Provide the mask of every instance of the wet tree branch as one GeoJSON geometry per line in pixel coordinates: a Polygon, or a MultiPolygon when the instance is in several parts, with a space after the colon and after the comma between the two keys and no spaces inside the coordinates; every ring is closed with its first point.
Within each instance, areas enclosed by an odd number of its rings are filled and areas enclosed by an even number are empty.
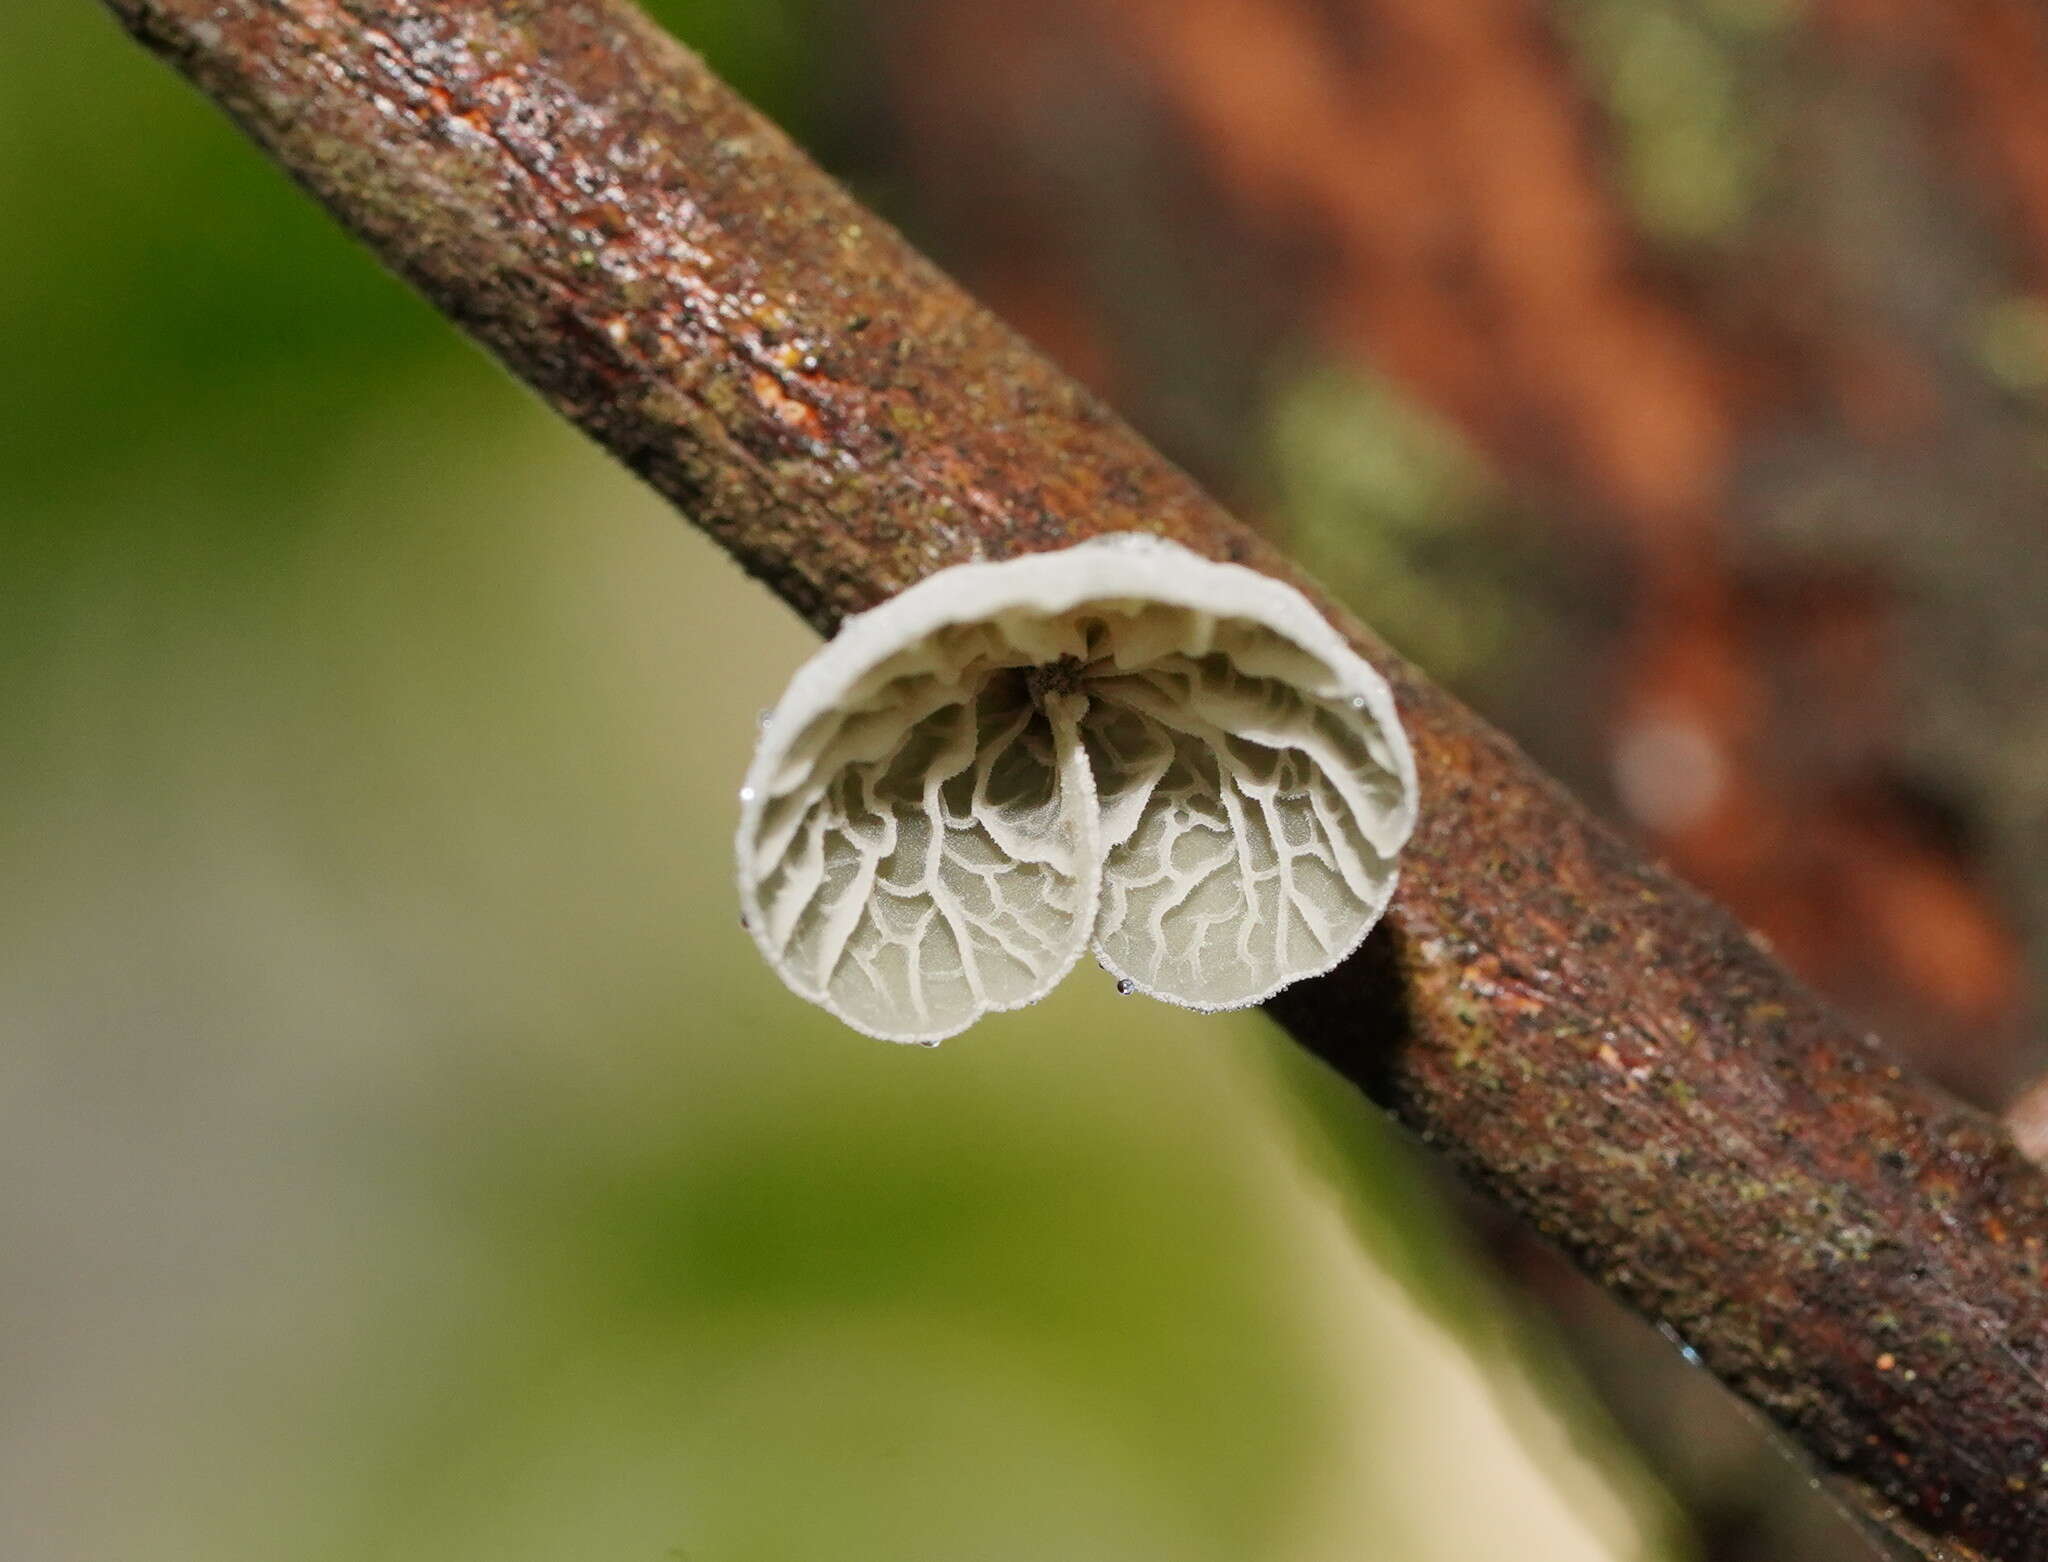
{"type": "MultiPolygon", "coordinates": [[[[2048,1182],[1992,1122],[1907,1074],[1787,975],[1724,914],[1596,824],[1508,743],[1332,608],[1332,616],[1393,678],[1423,766],[1425,813],[1388,926],[1346,967],[1271,1004],[1274,1017],[1637,1310],[1669,1328],[1919,1544],[2016,1562],[2048,1558],[2048,1182]]],[[[127,27],[212,96],[334,215],[577,424],[641,475],[822,632],[939,568],[1138,528],[1302,583],[1291,565],[968,299],[641,15],[615,0],[106,0],[127,27]]]]}

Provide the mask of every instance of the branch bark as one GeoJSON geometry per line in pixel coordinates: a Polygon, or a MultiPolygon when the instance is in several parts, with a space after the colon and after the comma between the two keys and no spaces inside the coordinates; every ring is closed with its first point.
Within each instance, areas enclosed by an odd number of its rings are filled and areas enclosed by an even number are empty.
{"type": "Polygon", "coordinates": [[[1269,1005],[1274,1017],[1637,1310],[1675,1333],[1922,1549],[2024,1562],[2048,1556],[2048,1182],[1990,1120],[1909,1075],[1784,973],[1726,914],[1622,844],[1489,728],[1393,655],[1137,437],[987,315],[646,19],[617,0],[106,0],[133,34],[187,74],[370,247],[823,632],[943,566],[1144,529],[1301,584],[1393,680],[1423,768],[1425,811],[1388,924],[1355,960],[1269,1005]]]}

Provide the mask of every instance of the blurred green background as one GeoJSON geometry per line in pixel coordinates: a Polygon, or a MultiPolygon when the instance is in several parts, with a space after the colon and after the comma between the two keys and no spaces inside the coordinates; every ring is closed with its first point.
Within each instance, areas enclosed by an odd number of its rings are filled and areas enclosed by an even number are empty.
{"type": "MultiPolygon", "coordinates": [[[[756,721],[811,643],[795,620],[390,279],[88,0],[7,0],[0,15],[0,1097],[0,1554],[16,1559],[746,1562],[1191,1562],[1676,1556],[1668,1514],[1518,1315],[1469,1265],[1402,1144],[1254,1016],[1200,1018],[1117,996],[1099,972],[933,1052],[864,1041],[782,991],[738,928],[727,863],[735,787],[756,721]]],[[[762,0],[670,0],[662,17],[802,135],[815,62],[805,26],[762,0]]]]}

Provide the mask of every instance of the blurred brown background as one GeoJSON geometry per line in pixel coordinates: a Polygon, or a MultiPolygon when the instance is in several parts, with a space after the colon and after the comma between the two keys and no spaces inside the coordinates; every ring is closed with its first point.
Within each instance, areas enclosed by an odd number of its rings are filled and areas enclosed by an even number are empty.
{"type": "MultiPolygon", "coordinates": [[[[0,1548],[10,1556],[857,1559],[1862,1558],[1878,1547],[1698,1371],[1412,1160],[1367,1111],[1246,1016],[1196,1024],[1076,980],[1040,1012],[996,1019],[931,1056],[859,1042],[781,993],[732,925],[725,838],[753,718],[807,648],[796,626],[384,277],[85,0],[14,0],[0,25],[0,1012],[0,1548]]],[[[2025,0],[666,0],[656,12],[983,295],[1588,798],[1765,934],[1788,962],[1961,1094],[1994,1107],[2043,1067],[2037,1005],[2048,939],[2048,20],[2025,0]]]]}

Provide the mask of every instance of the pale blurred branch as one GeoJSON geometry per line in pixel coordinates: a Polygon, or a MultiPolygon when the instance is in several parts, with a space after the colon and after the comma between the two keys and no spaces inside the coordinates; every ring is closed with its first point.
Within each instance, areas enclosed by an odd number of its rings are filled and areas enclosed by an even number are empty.
{"type": "MultiPolygon", "coordinates": [[[[1907,1074],[1776,965],[1726,914],[1619,842],[1497,735],[1332,607],[1332,615],[1394,679],[1424,767],[1425,814],[1388,927],[1348,966],[1273,1003],[1273,1016],[1635,1308],[1670,1330],[1919,1544],[2016,1562],[2048,1555],[2048,1182],[1993,1122],[1907,1074]]],[[[108,0],[129,29],[203,87],[347,226],[589,434],[643,476],[822,632],[942,566],[1141,528],[1302,583],[1290,564],[987,315],[638,12],[608,0],[108,0]]]]}
{"type": "Polygon", "coordinates": [[[2034,1081],[2022,1090],[2004,1112],[2005,1125],[2016,1143],[2024,1153],[2037,1162],[2048,1162],[2048,1076],[2034,1081]]]}

